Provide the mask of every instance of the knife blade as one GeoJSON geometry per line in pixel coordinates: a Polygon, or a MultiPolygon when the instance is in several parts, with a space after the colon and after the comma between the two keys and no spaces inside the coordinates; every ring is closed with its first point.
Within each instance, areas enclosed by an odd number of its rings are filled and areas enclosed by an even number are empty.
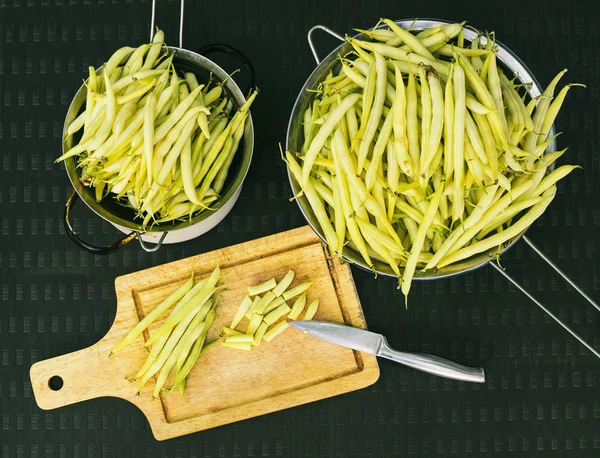
{"type": "Polygon", "coordinates": [[[385,358],[418,370],[450,379],[480,383],[485,381],[484,371],[481,367],[475,368],[462,365],[434,355],[402,352],[395,350],[388,345],[386,338],[382,335],[369,331],[335,323],[319,321],[289,321],[290,325],[298,330],[320,339],[365,353],[385,358]]]}
{"type": "Polygon", "coordinates": [[[289,324],[293,327],[310,335],[351,349],[377,356],[383,342],[384,338],[381,334],[378,334],[365,330],[335,323],[318,321],[290,321],[289,324]]]}

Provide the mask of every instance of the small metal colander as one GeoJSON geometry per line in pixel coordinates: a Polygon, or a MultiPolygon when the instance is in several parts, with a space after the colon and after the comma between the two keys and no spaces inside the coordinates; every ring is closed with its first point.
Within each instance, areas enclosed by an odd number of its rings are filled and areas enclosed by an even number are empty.
{"type": "MultiPolygon", "coordinates": [[[[191,220],[167,222],[153,225],[150,230],[143,227],[141,219],[137,217],[135,211],[108,196],[97,203],[94,193],[94,189],[83,185],[80,180],[80,170],[77,166],[77,157],[72,157],[65,160],[66,170],[74,189],[67,202],[64,221],[66,232],[82,249],[97,254],[107,254],[118,249],[137,238],[145,251],[156,251],[163,243],[178,243],[201,235],[211,229],[227,215],[237,200],[251,163],[254,144],[254,132],[252,118],[250,114],[246,121],[244,134],[219,198],[211,205],[211,209],[196,214],[191,220]],[[81,198],[90,209],[128,235],[107,247],[96,247],[83,240],[74,230],[70,222],[70,211],[77,198],[81,198]],[[146,242],[154,243],[154,247],[146,242]]],[[[224,91],[233,99],[235,108],[239,108],[246,100],[244,95],[232,77],[219,66],[205,56],[212,53],[219,52],[228,53],[238,58],[250,73],[251,82],[248,92],[255,88],[255,78],[253,66],[243,54],[231,47],[220,44],[208,45],[195,52],[183,48],[184,0],[181,0],[181,9],[179,39],[179,47],[167,47],[168,51],[173,54],[173,63],[178,72],[193,72],[200,82],[207,82],[210,76],[224,83],[224,91]]],[[[68,127],[85,107],[87,89],[83,84],[74,97],[66,115],[64,127],[65,136],[68,127]]],[[[63,153],[69,150],[74,144],[74,138],[70,137],[63,142],[63,153]]],[[[152,1],[151,40],[154,30],[155,0],[152,1]]]]}

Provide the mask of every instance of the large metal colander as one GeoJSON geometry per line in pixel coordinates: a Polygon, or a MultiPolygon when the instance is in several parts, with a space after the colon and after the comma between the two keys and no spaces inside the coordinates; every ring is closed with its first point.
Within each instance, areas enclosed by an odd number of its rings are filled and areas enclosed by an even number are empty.
{"type": "MultiPolygon", "coordinates": [[[[309,43],[318,65],[306,81],[295,103],[288,126],[286,149],[293,152],[300,151],[303,141],[302,115],[306,109],[313,101],[315,93],[308,90],[315,88],[331,70],[336,75],[340,70],[339,57],[349,53],[353,49],[350,43],[346,42],[343,37],[323,26],[316,26],[313,31],[317,29],[323,30],[344,42],[320,62],[309,34],[309,43]]],[[[542,91],[538,82],[529,70],[518,57],[502,44],[496,40],[498,62],[508,77],[516,76],[527,87],[529,97],[534,98],[541,95],[542,91]]],[[[443,278],[456,275],[476,269],[488,263],[498,254],[497,249],[492,249],[454,264],[438,269],[415,273],[415,280],[443,278]]],[[[409,19],[396,21],[399,26],[416,31],[427,29],[451,23],[447,21],[428,19],[417,20],[409,19]]],[[[306,198],[302,196],[296,199],[302,212],[311,226],[323,241],[327,243],[323,232],[306,198]]],[[[371,270],[359,253],[350,247],[345,246],[343,256],[346,260],[364,269],[371,270]]],[[[373,263],[376,270],[380,275],[396,276],[388,264],[374,258],[373,263]]],[[[301,187],[288,170],[289,180],[295,195],[299,194],[301,187]]],[[[464,28],[465,41],[471,41],[479,36],[474,30],[464,28]]],[[[524,234],[521,234],[507,242],[501,253],[510,248],[524,234]]],[[[354,36],[360,39],[369,39],[363,32],[354,36]]],[[[548,146],[550,152],[556,149],[556,145],[554,141],[548,146]]],[[[481,37],[484,44],[486,38],[481,37]]]]}
{"type": "MultiPolygon", "coordinates": [[[[331,70],[335,76],[340,69],[339,57],[348,54],[353,48],[341,35],[322,25],[317,25],[308,32],[308,42],[315,59],[317,66],[301,89],[292,111],[287,131],[286,150],[293,152],[300,151],[303,143],[302,114],[312,102],[316,94],[312,92],[331,70]],[[312,42],[312,34],[317,30],[323,30],[343,43],[321,61],[312,42]]],[[[491,262],[498,254],[498,250],[494,248],[454,264],[424,272],[416,272],[413,280],[431,280],[454,276],[474,270],[488,264],[494,268],[525,294],[587,348],[600,359],[600,354],[535,298],[526,291],[495,262],[491,262]]],[[[498,64],[509,78],[516,77],[527,89],[528,97],[533,98],[540,96],[542,91],[538,82],[523,62],[510,50],[496,40],[498,64]]],[[[301,186],[295,179],[288,168],[288,175],[293,194],[297,196],[296,201],[309,224],[322,240],[327,243],[325,236],[305,196],[300,194],[301,186]]],[[[525,236],[524,231],[504,244],[500,256],[521,239],[527,243],[544,261],[558,273],[589,302],[600,311],[600,306],[584,292],[564,273],[556,266],[525,236]]],[[[434,19],[407,19],[395,21],[402,28],[418,31],[448,24],[449,21],[434,19]]],[[[357,266],[370,271],[360,254],[347,245],[342,256],[347,261],[357,266]]],[[[379,275],[396,276],[388,265],[373,258],[374,267],[379,275]]],[[[486,44],[485,37],[480,37],[475,30],[464,28],[464,37],[467,42],[479,38],[486,44]]],[[[354,36],[360,39],[370,39],[363,32],[354,36]]],[[[557,149],[554,141],[548,147],[549,152],[557,149]]],[[[555,131],[553,126],[549,136],[554,137],[555,131]]]]}

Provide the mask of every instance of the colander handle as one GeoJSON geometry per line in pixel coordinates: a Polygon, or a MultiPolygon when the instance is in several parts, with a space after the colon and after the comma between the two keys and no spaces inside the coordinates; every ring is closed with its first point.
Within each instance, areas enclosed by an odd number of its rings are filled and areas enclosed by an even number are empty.
{"type": "Polygon", "coordinates": [[[116,251],[128,244],[137,237],[143,249],[148,252],[153,252],[159,249],[167,233],[165,232],[159,240],[154,246],[150,247],[144,244],[141,237],[141,233],[137,231],[133,231],[121,239],[108,246],[100,247],[92,245],[80,238],[73,228],[70,221],[70,215],[71,209],[79,197],[77,191],[73,190],[66,203],[63,222],[65,230],[70,239],[82,249],[90,253],[98,255],[106,255],[116,251]]]}
{"type": "Polygon", "coordinates": [[[330,35],[334,37],[343,42],[345,38],[334,31],[325,26],[321,25],[316,25],[310,29],[307,35],[307,39],[311,50],[317,64],[317,65],[321,63],[321,61],[318,55],[314,44],[312,40],[312,34],[317,30],[322,30],[326,32],[330,35]]]}
{"type": "MultiPolygon", "coordinates": [[[[587,342],[557,316],[554,314],[514,279],[497,264],[492,262],[491,266],[531,300],[564,329],[569,333],[598,358],[600,358],[600,353],[591,344],[587,342]]],[[[545,255],[528,237],[524,236],[522,238],[530,247],[533,250],[570,285],[585,299],[598,310],[600,311],[600,305],[597,303],[588,295],[570,278],[549,259],[545,255]]]]}
{"type": "Polygon", "coordinates": [[[241,61],[250,74],[250,83],[247,90],[248,96],[256,87],[256,77],[254,67],[250,60],[241,52],[235,48],[222,44],[216,43],[205,46],[198,51],[198,53],[204,56],[214,53],[223,53],[232,55],[241,61]]]}

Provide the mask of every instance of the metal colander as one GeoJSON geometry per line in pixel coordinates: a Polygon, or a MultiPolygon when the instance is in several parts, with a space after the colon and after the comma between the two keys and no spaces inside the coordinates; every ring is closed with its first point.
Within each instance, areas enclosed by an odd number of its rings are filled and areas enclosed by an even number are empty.
{"type": "MultiPolygon", "coordinates": [[[[316,95],[312,91],[331,70],[334,75],[339,73],[340,68],[339,57],[349,53],[353,48],[341,35],[322,25],[317,25],[308,32],[308,42],[315,59],[317,66],[301,89],[292,111],[287,131],[286,150],[293,152],[300,151],[303,143],[302,115],[316,95]],[[318,56],[311,35],[317,30],[323,30],[343,43],[321,61],[318,56]]],[[[600,359],[600,354],[522,287],[492,260],[498,255],[498,250],[494,248],[466,259],[460,262],[438,269],[415,273],[414,280],[434,280],[466,273],[489,264],[505,277],[600,359]]],[[[525,64],[510,50],[496,40],[498,64],[509,78],[514,77],[526,86],[529,97],[534,98],[543,94],[540,85],[525,64]]],[[[299,196],[295,199],[307,221],[323,242],[327,243],[325,236],[305,196],[300,194],[301,187],[288,169],[288,177],[294,195],[299,196]]],[[[600,311],[600,306],[586,294],[564,273],[547,258],[540,249],[536,247],[530,239],[524,235],[525,231],[506,242],[500,253],[500,256],[522,238],[542,259],[568,282],[589,302],[600,311]]],[[[395,21],[401,28],[418,31],[448,24],[452,22],[436,19],[407,19],[395,21]]],[[[361,268],[371,271],[357,251],[346,245],[342,257],[347,261],[361,268]]],[[[374,267],[378,274],[389,276],[396,276],[388,265],[373,258],[374,267]]],[[[465,41],[472,41],[478,37],[478,33],[471,29],[463,28],[465,41]]],[[[370,39],[363,32],[353,36],[360,39],[370,39]]],[[[548,147],[549,152],[556,150],[556,144],[553,140],[548,147]]],[[[555,130],[553,125],[549,136],[554,137],[555,130]]],[[[482,44],[486,44],[485,37],[480,37],[482,44]]]]}
{"type": "MultiPolygon", "coordinates": [[[[211,205],[211,209],[198,213],[190,220],[172,221],[153,225],[150,231],[142,226],[142,222],[134,210],[107,196],[97,203],[94,193],[94,189],[83,185],[80,180],[80,170],[77,166],[77,157],[72,157],[64,160],[67,173],[74,189],[67,203],[64,222],[67,234],[82,248],[96,254],[110,253],[137,238],[145,251],[155,251],[163,243],[176,243],[199,236],[211,229],[227,215],[237,200],[252,159],[254,140],[253,118],[249,115],[246,121],[244,134],[219,198],[211,205]],[[96,247],[86,242],[73,230],[69,218],[70,210],[77,197],[81,198],[90,209],[128,235],[107,247],[96,247]],[[144,243],[151,242],[154,246],[144,243]]],[[[173,62],[179,72],[193,72],[201,82],[208,81],[210,76],[223,83],[225,92],[233,99],[235,108],[239,108],[246,100],[243,93],[230,75],[205,55],[216,52],[225,52],[236,56],[251,74],[250,91],[256,85],[253,66],[245,56],[233,48],[220,44],[205,46],[197,53],[183,48],[184,1],[182,0],[179,36],[179,47],[167,47],[168,51],[174,55],[173,62]]],[[[87,89],[83,84],[72,100],[65,119],[64,130],[64,137],[66,137],[67,128],[85,107],[87,89]]],[[[69,137],[63,143],[63,153],[69,150],[74,144],[74,137],[69,137]]],[[[152,3],[152,15],[150,41],[153,37],[155,0],[152,3]]]]}

